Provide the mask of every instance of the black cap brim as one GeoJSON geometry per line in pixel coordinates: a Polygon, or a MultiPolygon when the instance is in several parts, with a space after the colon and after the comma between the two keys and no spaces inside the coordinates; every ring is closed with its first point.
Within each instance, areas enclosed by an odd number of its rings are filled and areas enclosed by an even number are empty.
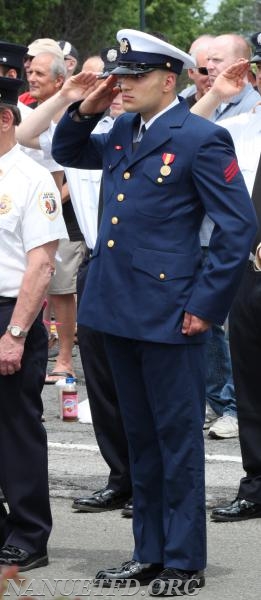
{"type": "Polygon", "coordinates": [[[255,56],[251,58],[250,63],[257,63],[261,62],[261,54],[256,54],[255,56]]]}
{"type": "Polygon", "coordinates": [[[141,69],[129,66],[119,66],[112,70],[110,74],[117,75],[133,75],[133,76],[141,74],[146,73],[152,72],[155,68],[156,67],[150,68],[143,68],[141,69]]]}

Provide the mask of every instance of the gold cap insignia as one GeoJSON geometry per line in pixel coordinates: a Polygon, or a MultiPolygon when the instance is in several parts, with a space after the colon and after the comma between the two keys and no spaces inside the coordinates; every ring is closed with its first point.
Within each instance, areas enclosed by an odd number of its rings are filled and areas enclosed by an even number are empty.
{"type": "Polygon", "coordinates": [[[129,48],[129,43],[127,39],[128,38],[123,38],[120,43],[120,53],[122,54],[126,54],[128,52],[129,48]]]}

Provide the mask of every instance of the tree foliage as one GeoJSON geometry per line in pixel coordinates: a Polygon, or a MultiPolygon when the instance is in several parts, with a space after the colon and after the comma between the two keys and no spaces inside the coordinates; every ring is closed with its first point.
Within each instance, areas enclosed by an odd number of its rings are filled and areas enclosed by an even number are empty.
{"type": "MultiPolygon", "coordinates": [[[[61,4],[61,0],[0,0],[0,13],[1,17],[0,22],[0,38],[7,41],[27,44],[34,39],[41,36],[42,27],[49,15],[50,11],[55,10],[58,5],[61,4]]],[[[50,37],[46,35],[43,37],[50,37]]]]}
{"type": "MultiPolygon", "coordinates": [[[[72,42],[79,50],[82,58],[89,54],[98,52],[102,47],[115,43],[115,32],[124,27],[140,29],[140,2],[136,0],[115,0],[108,5],[107,0],[67,0],[0,0],[0,11],[1,15],[0,32],[1,39],[28,44],[38,37],[51,37],[55,39],[66,39],[72,42]]],[[[188,48],[192,39],[203,32],[205,13],[202,2],[198,0],[148,0],[144,2],[145,10],[146,31],[161,31],[174,44],[184,49],[188,48]]]]}
{"type": "Polygon", "coordinates": [[[221,3],[217,12],[212,18],[208,20],[208,28],[213,34],[218,35],[225,33],[235,32],[236,33],[241,34],[247,37],[252,33],[260,29],[261,21],[261,3],[256,0],[223,0],[221,3]]]}
{"type": "Polygon", "coordinates": [[[203,33],[210,33],[217,34],[233,31],[247,34],[260,28],[260,20],[261,0],[223,0],[216,14],[211,17],[207,14],[202,0],[147,0],[142,3],[138,0],[111,0],[109,4],[107,0],[0,0],[0,37],[5,40],[27,44],[39,37],[50,37],[56,39],[65,39],[74,44],[79,51],[82,60],[88,55],[99,52],[101,48],[115,43],[115,32],[124,27],[140,29],[140,6],[144,4],[145,30],[149,32],[160,31],[175,45],[187,51],[193,40],[203,33]]]}
{"type": "Polygon", "coordinates": [[[204,22],[207,13],[204,8],[202,1],[198,0],[152,0],[146,3],[145,17],[146,21],[146,30],[153,31],[160,29],[174,45],[184,50],[188,50],[193,40],[204,32],[204,22]]]}

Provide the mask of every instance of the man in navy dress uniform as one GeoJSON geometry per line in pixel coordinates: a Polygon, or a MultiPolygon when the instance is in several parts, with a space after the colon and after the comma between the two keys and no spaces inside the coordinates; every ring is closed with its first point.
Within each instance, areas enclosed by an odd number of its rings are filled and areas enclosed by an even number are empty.
{"type": "Polygon", "coordinates": [[[134,499],[133,525],[135,545],[132,559],[118,567],[97,572],[96,582],[110,585],[115,579],[125,583],[130,579],[153,581],[150,591],[151,595],[177,595],[203,586],[206,555],[203,427],[205,411],[204,348],[211,323],[223,323],[243,273],[256,229],[256,218],[236,158],[231,137],[226,130],[190,113],[185,102],[176,97],[176,80],[183,67],[194,67],[193,58],[173,46],[149,34],[132,30],[120,30],[117,35],[121,54],[118,68],[96,91],[91,91],[91,78],[89,74],[86,99],[72,105],[57,126],[53,144],[53,156],[63,165],[81,168],[104,168],[104,211],[97,242],[92,255],[88,278],[79,309],[78,322],[105,332],[106,346],[117,389],[129,446],[134,499]],[[118,92],[117,81],[121,88],[125,114],[119,117],[108,134],[94,135],[92,131],[101,115],[118,92]],[[204,213],[209,215],[215,224],[211,240],[208,262],[202,266],[199,232],[204,213]]]}

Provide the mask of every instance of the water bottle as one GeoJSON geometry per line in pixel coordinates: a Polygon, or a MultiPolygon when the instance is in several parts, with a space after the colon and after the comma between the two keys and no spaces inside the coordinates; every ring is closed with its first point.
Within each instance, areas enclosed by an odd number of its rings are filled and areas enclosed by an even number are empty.
{"type": "Polygon", "coordinates": [[[76,383],[76,379],[73,377],[67,377],[64,385],[61,390],[61,417],[63,421],[78,421],[78,395],[76,383]]]}

